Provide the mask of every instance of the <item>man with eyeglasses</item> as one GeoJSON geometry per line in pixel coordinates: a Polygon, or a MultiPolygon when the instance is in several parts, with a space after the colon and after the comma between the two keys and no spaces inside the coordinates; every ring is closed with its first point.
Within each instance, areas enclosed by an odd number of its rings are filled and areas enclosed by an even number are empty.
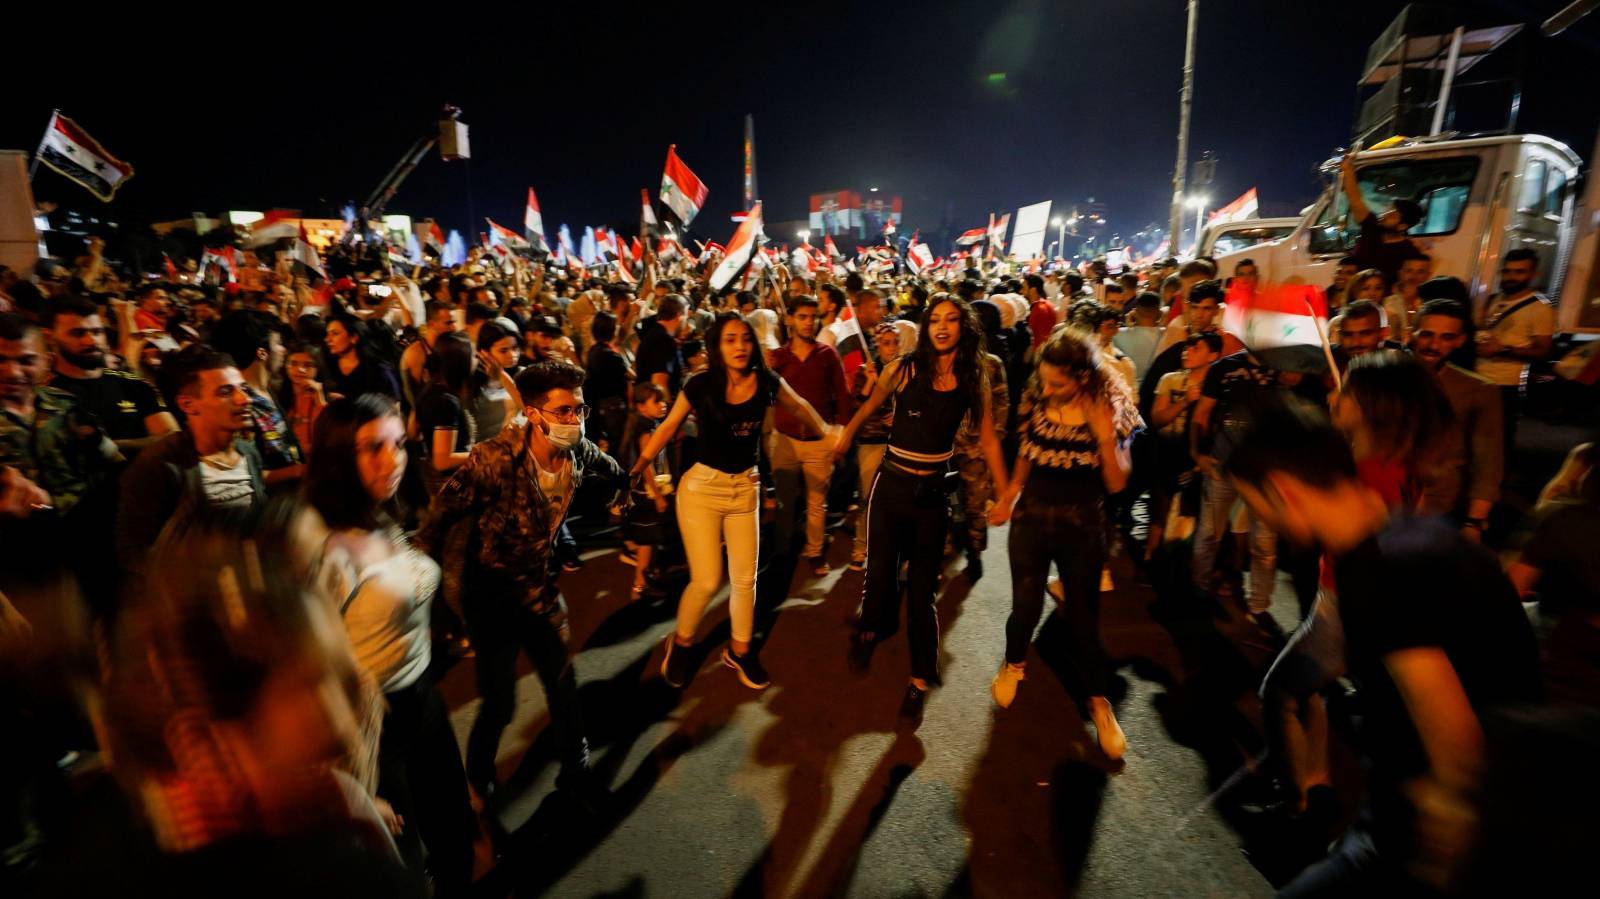
{"type": "Polygon", "coordinates": [[[465,618],[476,653],[477,683],[483,701],[467,742],[466,765],[469,784],[486,802],[492,799],[498,781],[495,759],[500,738],[516,707],[516,658],[521,651],[527,653],[543,684],[562,767],[556,785],[592,807],[605,788],[591,778],[568,635],[567,608],[557,586],[556,535],[580,485],[597,477],[620,493],[628,487],[625,471],[583,435],[589,410],[582,400],[583,371],[570,363],[552,360],[534,363],[516,377],[516,386],[525,404],[526,424],[508,424],[498,435],[474,445],[468,457],[436,495],[415,542],[437,558],[442,558],[445,536],[455,521],[472,520],[474,529],[462,581],[465,618]]]}

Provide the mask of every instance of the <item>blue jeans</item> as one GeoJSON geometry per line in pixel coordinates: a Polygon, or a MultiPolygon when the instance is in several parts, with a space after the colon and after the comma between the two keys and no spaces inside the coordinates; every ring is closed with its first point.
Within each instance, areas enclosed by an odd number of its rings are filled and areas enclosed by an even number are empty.
{"type": "MultiPolygon", "coordinates": [[[[1193,574],[1195,587],[1203,590],[1207,587],[1215,562],[1222,535],[1227,529],[1231,510],[1238,498],[1237,490],[1228,478],[1205,476],[1204,481],[1200,514],[1194,541],[1193,574]]],[[[1247,511],[1249,524],[1250,567],[1251,581],[1249,589],[1248,607],[1251,612],[1264,612],[1271,606],[1277,563],[1276,534],[1247,511]]]]}

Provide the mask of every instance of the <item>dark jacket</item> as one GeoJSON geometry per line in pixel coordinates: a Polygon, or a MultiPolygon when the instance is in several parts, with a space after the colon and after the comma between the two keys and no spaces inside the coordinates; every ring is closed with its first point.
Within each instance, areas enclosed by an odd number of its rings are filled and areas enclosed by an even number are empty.
{"type": "Polygon", "coordinates": [[[267,497],[260,454],[250,441],[236,439],[233,446],[246,458],[253,489],[252,502],[247,513],[214,516],[209,512],[200,473],[201,462],[191,432],[186,429],[170,435],[143,450],[123,475],[116,533],[117,558],[124,571],[137,572],[164,529],[181,510],[196,521],[213,521],[219,524],[249,526],[259,514],[267,497]]]}

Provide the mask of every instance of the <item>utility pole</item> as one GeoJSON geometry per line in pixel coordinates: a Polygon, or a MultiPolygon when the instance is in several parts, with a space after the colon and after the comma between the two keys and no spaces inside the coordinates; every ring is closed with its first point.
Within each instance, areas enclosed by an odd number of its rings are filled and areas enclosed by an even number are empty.
{"type": "Polygon", "coordinates": [[[1180,115],[1176,163],[1173,175],[1173,192],[1170,213],[1170,234],[1169,249],[1176,256],[1183,225],[1183,207],[1190,121],[1193,93],[1194,60],[1198,10],[1198,0],[1187,0],[1187,28],[1185,58],[1180,103],[1180,115]]]}

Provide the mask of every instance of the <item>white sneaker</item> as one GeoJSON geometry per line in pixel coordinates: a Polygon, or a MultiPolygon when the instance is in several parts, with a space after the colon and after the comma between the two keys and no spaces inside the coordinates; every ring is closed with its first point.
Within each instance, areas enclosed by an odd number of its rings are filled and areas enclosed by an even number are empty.
{"type": "Polygon", "coordinates": [[[1115,716],[1109,701],[1102,697],[1093,697],[1090,701],[1090,712],[1096,731],[1098,743],[1104,754],[1112,761],[1121,760],[1126,750],[1125,736],[1115,716]]]}
{"type": "Polygon", "coordinates": [[[1002,708],[1009,708],[1016,696],[1018,684],[1025,679],[1025,668],[1024,664],[1003,663],[993,680],[991,686],[992,695],[996,703],[1002,708]]]}

